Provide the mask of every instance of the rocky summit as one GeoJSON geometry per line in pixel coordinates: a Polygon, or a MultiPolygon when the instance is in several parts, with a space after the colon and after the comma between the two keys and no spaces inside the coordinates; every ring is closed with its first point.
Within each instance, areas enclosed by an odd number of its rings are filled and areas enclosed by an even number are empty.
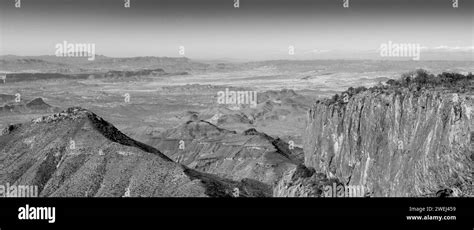
{"type": "Polygon", "coordinates": [[[196,171],[173,161],[156,149],[132,139],[122,133],[115,127],[92,112],[75,106],[59,113],[35,119],[30,122],[8,126],[2,132],[0,139],[0,184],[37,186],[40,197],[129,197],[200,197],[269,196],[271,191],[251,181],[245,180],[235,181],[196,171]]]}

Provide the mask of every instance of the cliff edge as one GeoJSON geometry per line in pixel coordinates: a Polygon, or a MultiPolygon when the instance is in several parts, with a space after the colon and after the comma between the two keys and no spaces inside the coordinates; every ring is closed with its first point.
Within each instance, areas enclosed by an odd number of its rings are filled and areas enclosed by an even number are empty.
{"type": "MultiPolygon", "coordinates": [[[[314,169],[330,178],[336,179],[345,185],[363,186],[367,196],[386,197],[440,196],[440,192],[445,193],[449,196],[473,196],[474,124],[472,117],[474,103],[473,74],[466,75],[446,73],[435,76],[428,74],[424,71],[417,71],[411,76],[404,75],[400,80],[391,80],[386,83],[369,89],[361,88],[349,90],[332,98],[316,102],[309,111],[307,125],[304,136],[305,165],[314,169]]],[[[274,194],[283,194],[286,192],[274,190],[274,194]]],[[[281,182],[275,189],[282,189],[281,182]]]]}

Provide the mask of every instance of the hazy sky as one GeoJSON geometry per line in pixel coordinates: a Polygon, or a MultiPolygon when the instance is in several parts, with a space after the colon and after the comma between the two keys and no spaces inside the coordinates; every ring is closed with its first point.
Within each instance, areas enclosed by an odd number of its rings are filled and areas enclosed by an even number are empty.
{"type": "Polygon", "coordinates": [[[97,53],[109,56],[178,56],[178,46],[184,46],[186,56],[193,58],[215,59],[222,58],[251,59],[271,59],[287,57],[289,45],[295,46],[295,54],[317,54],[336,50],[346,52],[360,50],[377,50],[383,42],[391,41],[401,43],[418,43],[424,47],[472,47],[474,35],[473,0],[459,0],[459,8],[452,8],[452,0],[349,0],[350,8],[343,8],[343,0],[240,0],[240,8],[234,8],[234,0],[131,0],[131,8],[123,8],[124,0],[21,0],[21,8],[14,8],[15,0],[0,0],[0,19],[1,31],[0,54],[31,55],[55,54],[55,44],[65,41],[73,43],[95,43],[97,53]]]}

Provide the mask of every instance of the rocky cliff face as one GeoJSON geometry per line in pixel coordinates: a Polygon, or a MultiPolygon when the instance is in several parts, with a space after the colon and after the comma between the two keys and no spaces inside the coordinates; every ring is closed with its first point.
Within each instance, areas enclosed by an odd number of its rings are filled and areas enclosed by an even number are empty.
{"type": "Polygon", "coordinates": [[[341,184],[336,178],[328,179],[324,173],[319,173],[315,172],[314,168],[308,168],[303,165],[299,165],[292,169],[285,172],[280,181],[274,186],[273,193],[273,197],[325,197],[325,192],[327,192],[327,186],[332,187],[333,184],[341,184]]]}
{"type": "Polygon", "coordinates": [[[447,189],[455,196],[473,196],[474,124],[472,116],[474,103],[472,91],[465,93],[455,93],[445,90],[418,90],[400,89],[398,90],[369,90],[356,94],[345,100],[337,102],[317,102],[309,112],[308,122],[304,137],[305,165],[325,174],[329,178],[336,178],[346,185],[362,185],[370,196],[431,196],[442,190],[447,189]]]}

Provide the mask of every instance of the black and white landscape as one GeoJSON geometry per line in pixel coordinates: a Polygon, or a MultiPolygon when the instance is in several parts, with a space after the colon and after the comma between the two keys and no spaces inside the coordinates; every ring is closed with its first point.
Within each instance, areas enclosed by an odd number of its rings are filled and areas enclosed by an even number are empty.
{"type": "Polygon", "coordinates": [[[473,3],[468,1],[402,1],[348,0],[344,1],[188,0],[159,1],[143,0],[117,1],[6,0],[0,2],[0,129],[0,197],[36,196],[45,197],[388,197],[474,197],[474,86],[473,3]]]}

